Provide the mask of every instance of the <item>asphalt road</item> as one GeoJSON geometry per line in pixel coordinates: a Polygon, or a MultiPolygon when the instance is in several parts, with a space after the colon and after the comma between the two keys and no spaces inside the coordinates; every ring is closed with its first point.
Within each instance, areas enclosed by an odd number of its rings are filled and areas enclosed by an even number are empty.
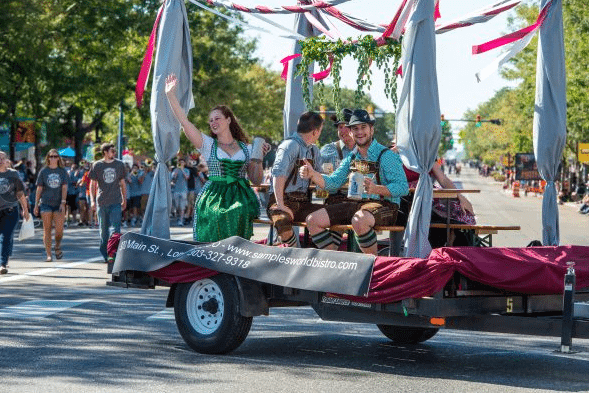
{"type": "MultiPolygon", "coordinates": [[[[40,233],[33,239],[16,243],[8,274],[0,278],[0,392],[52,392],[75,391],[94,392],[179,391],[220,392],[313,392],[374,391],[417,392],[429,391],[472,392],[589,391],[589,340],[574,340],[573,348],[577,353],[567,355],[556,352],[561,341],[557,338],[453,331],[442,331],[424,344],[412,346],[393,345],[372,325],[321,321],[310,308],[271,309],[270,316],[256,317],[249,335],[244,344],[231,354],[223,356],[200,355],[190,350],[177,332],[172,311],[164,309],[167,290],[132,290],[106,287],[108,276],[98,254],[97,229],[66,229],[63,260],[45,263],[40,233]]],[[[517,199],[503,192],[499,185],[466,170],[458,179],[465,188],[479,188],[483,192],[470,196],[481,223],[522,225],[522,231],[496,235],[495,245],[524,246],[530,240],[542,237],[536,223],[540,222],[541,199],[530,196],[517,199]]],[[[561,243],[587,244],[585,227],[589,217],[579,215],[573,206],[562,205],[561,210],[561,243]]],[[[173,228],[174,237],[190,238],[190,228],[173,228]]],[[[256,238],[265,234],[266,228],[257,228],[256,238]]]]}

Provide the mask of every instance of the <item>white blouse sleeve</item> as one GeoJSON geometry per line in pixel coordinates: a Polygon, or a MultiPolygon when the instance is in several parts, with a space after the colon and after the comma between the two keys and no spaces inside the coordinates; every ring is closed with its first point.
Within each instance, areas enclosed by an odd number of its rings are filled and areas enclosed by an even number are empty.
{"type": "Polygon", "coordinates": [[[200,148],[201,155],[204,160],[208,162],[209,159],[211,155],[211,152],[214,141],[214,139],[208,135],[201,133],[203,141],[203,145],[201,149],[200,148]]]}

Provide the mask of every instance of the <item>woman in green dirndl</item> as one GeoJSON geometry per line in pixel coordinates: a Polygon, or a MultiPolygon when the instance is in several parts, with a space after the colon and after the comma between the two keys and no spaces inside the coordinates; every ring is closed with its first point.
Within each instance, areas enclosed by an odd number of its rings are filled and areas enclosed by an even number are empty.
{"type": "MultiPolygon", "coordinates": [[[[213,242],[233,236],[239,236],[249,240],[253,234],[253,219],[259,217],[259,204],[255,194],[250,186],[249,180],[255,185],[259,185],[263,179],[262,157],[252,157],[252,147],[231,110],[225,106],[218,106],[212,109],[209,115],[210,136],[203,134],[189,121],[176,96],[178,81],[174,74],[167,76],[165,91],[175,116],[180,122],[185,134],[195,147],[201,151],[201,155],[208,165],[209,171],[209,180],[205,184],[196,199],[194,217],[194,240],[202,242],[213,242]]],[[[263,155],[269,150],[269,144],[264,144],[263,155]]]]}

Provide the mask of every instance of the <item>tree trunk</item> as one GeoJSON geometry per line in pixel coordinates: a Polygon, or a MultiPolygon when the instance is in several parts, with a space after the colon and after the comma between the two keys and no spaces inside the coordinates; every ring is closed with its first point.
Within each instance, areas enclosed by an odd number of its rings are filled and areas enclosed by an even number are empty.
{"type": "Polygon", "coordinates": [[[74,160],[76,164],[80,164],[79,163],[82,157],[83,140],[87,132],[83,124],[83,111],[76,107],[75,114],[75,130],[73,139],[74,143],[75,156],[74,160]]]}
{"type": "Polygon", "coordinates": [[[75,125],[74,138],[75,162],[77,165],[82,158],[82,154],[83,142],[85,137],[87,133],[91,132],[101,124],[104,114],[100,112],[96,114],[91,123],[85,126],[84,127],[83,120],[83,111],[76,107],[77,108],[72,109],[75,111],[75,125]]]}

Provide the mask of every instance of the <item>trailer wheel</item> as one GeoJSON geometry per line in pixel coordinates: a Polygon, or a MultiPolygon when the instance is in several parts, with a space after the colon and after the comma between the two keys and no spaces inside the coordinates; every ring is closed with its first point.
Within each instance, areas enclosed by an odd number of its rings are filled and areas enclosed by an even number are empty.
{"type": "Polygon", "coordinates": [[[438,328],[426,328],[402,326],[386,325],[378,324],[377,326],[383,334],[394,342],[400,344],[415,344],[426,341],[434,336],[439,330],[438,328]]]}
{"type": "Polygon", "coordinates": [[[234,278],[226,275],[218,275],[207,279],[200,280],[192,283],[184,283],[178,284],[174,300],[175,319],[179,332],[187,344],[196,352],[208,354],[222,354],[230,352],[239,346],[246,338],[252,323],[252,317],[245,317],[240,314],[239,307],[239,292],[234,278]]]}

